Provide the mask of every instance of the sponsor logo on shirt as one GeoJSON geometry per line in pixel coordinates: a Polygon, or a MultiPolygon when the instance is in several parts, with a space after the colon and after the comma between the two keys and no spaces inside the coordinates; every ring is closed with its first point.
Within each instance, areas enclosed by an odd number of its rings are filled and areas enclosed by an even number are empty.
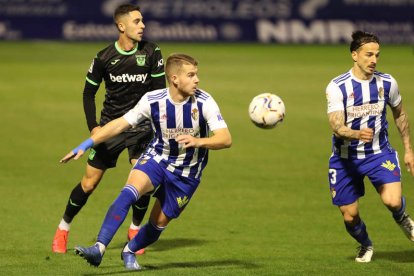
{"type": "Polygon", "coordinates": [[[349,119],[360,118],[368,116],[378,116],[382,114],[384,107],[384,105],[381,101],[380,103],[366,104],[358,106],[351,106],[347,107],[347,116],[349,119]]]}
{"type": "Polygon", "coordinates": [[[144,83],[147,77],[147,73],[145,74],[135,74],[137,75],[124,74],[115,76],[110,73],[110,78],[112,82],[139,82],[144,83]]]}
{"type": "Polygon", "coordinates": [[[162,137],[165,139],[175,139],[177,136],[182,135],[191,135],[195,137],[196,135],[196,130],[192,128],[167,128],[162,131],[162,137]]]}

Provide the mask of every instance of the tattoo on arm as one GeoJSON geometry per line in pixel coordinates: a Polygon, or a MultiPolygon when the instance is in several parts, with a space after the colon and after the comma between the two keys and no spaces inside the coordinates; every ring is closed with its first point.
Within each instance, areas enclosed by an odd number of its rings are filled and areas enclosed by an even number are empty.
{"type": "Polygon", "coordinates": [[[397,107],[393,108],[392,109],[394,120],[401,137],[405,148],[411,148],[410,135],[410,131],[408,118],[407,114],[403,108],[401,102],[397,107]]]}
{"type": "Polygon", "coordinates": [[[345,125],[345,116],[343,111],[336,111],[328,114],[328,117],[330,125],[335,135],[340,138],[347,140],[352,140],[359,139],[358,134],[360,133],[357,131],[353,130],[345,125]]]}

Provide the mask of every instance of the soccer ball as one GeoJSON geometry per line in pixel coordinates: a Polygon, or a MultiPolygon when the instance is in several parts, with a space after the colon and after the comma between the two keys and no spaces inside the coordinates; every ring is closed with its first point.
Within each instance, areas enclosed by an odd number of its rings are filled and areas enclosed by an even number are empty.
{"type": "Polygon", "coordinates": [[[273,94],[269,93],[260,94],[253,98],[249,106],[249,115],[252,122],[257,126],[261,128],[268,129],[274,128],[279,123],[283,121],[285,114],[285,106],[281,98],[273,94]]]}

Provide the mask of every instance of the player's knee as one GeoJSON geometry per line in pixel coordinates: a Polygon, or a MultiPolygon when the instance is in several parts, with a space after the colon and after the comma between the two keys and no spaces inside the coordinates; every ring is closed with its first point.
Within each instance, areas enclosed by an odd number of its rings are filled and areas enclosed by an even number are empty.
{"type": "Polygon", "coordinates": [[[81,184],[82,188],[85,193],[92,193],[98,185],[99,183],[100,178],[86,177],[85,175],[82,179],[81,184]]]}
{"type": "Polygon", "coordinates": [[[391,210],[397,210],[401,208],[401,197],[385,197],[387,198],[383,198],[383,202],[386,207],[391,210]]]}

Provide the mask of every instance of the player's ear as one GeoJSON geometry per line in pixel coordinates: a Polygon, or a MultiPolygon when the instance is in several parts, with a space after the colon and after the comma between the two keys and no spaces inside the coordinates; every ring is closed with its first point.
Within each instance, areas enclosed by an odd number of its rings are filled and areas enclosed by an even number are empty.
{"type": "Polygon", "coordinates": [[[118,26],[117,24],[119,30],[122,32],[126,31],[125,30],[125,26],[121,21],[119,24],[118,22],[118,26]]]}
{"type": "Polygon", "coordinates": [[[351,54],[351,56],[354,62],[358,61],[357,60],[357,52],[356,51],[352,51],[351,54]]]}
{"type": "Polygon", "coordinates": [[[179,80],[178,82],[178,76],[176,75],[172,75],[171,79],[174,85],[178,85],[179,80]]]}

